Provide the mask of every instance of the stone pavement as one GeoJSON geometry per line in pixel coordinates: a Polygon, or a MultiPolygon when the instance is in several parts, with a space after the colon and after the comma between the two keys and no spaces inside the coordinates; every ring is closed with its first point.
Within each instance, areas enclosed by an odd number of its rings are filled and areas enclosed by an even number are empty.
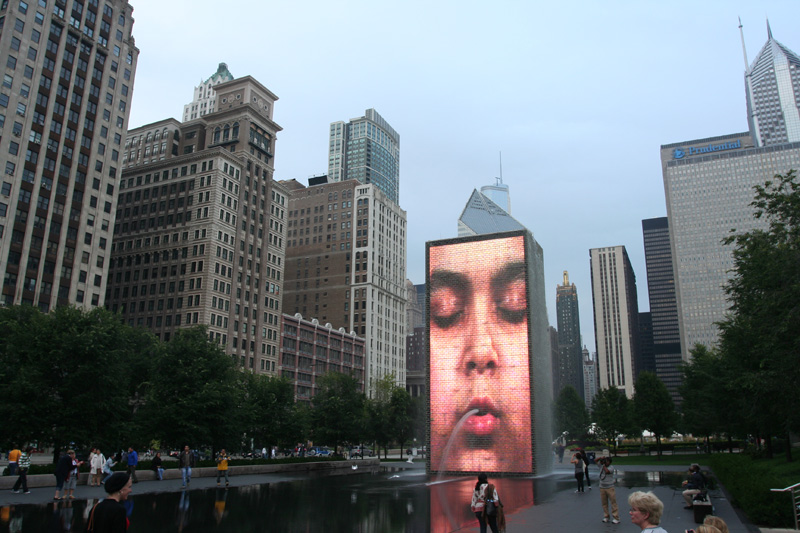
{"type": "MultiPolygon", "coordinates": [[[[569,533],[595,532],[604,533],[626,532],[631,533],[640,531],[629,520],[627,496],[635,490],[653,491],[666,506],[660,525],[670,533],[681,533],[696,526],[692,512],[683,508],[685,504],[680,489],[667,485],[650,486],[649,478],[657,477],[645,473],[657,471],[683,473],[687,469],[682,466],[617,466],[619,473],[631,472],[640,474],[629,476],[643,481],[642,486],[626,486],[630,483],[617,483],[616,492],[621,522],[617,525],[600,522],[603,516],[597,484],[593,483],[593,489],[579,494],[574,493],[575,484],[571,464],[555,464],[554,472],[550,476],[557,489],[537,504],[507,515],[507,533],[538,531],[555,531],[569,533]]],[[[715,514],[725,520],[732,533],[776,533],[777,530],[762,530],[751,524],[733,508],[722,487],[711,491],[715,514]]],[[[31,488],[31,494],[15,494],[8,490],[0,490],[0,506],[23,504],[44,504],[52,501],[54,487],[31,488]]],[[[142,481],[134,486],[134,493],[180,492],[181,488],[181,479],[170,479],[163,481],[142,481]]],[[[104,498],[103,488],[80,485],[76,491],[77,499],[104,498]]],[[[243,475],[231,477],[231,486],[242,486],[264,482],[264,476],[243,475]]],[[[192,489],[217,486],[213,476],[192,479],[192,489]]],[[[268,475],[271,482],[295,479],[303,474],[283,472],[268,475]]],[[[424,468],[424,462],[420,461],[410,465],[406,463],[382,463],[386,466],[414,468],[424,468]]],[[[477,521],[460,531],[479,532],[477,521]]],[[[597,466],[591,466],[592,481],[597,479],[597,466]]]]}
{"type": "MultiPolygon", "coordinates": [[[[639,528],[631,523],[629,515],[628,495],[636,490],[651,491],[664,503],[665,508],[660,525],[669,533],[681,533],[696,526],[692,511],[684,509],[685,502],[680,491],[670,486],[636,486],[629,488],[617,482],[616,492],[621,524],[602,523],[603,514],[597,484],[593,482],[593,489],[582,493],[574,493],[575,486],[572,465],[566,464],[556,464],[552,475],[560,480],[569,479],[572,483],[569,489],[556,491],[548,500],[511,515],[507,515],[507,533],[538,531],[556,531],[568,533],[598,532],[603,533],[626,532],[638,532],[639,528]]],[[[759,533],[759,528],[751,524],[733,508],[724,491],[719,488],[710,492],[715,514],[725,520],[732,533],[759,533]]],[[[687,468],[680,466],[618,466],[618,472],[652,472],[657,470],[668,472],[685,472],[687,468]]],[[[590,469],[591,480],[595,481],[598,474],[597,467],[593,465],[590,469]]],[[[479,532],[477,525],[468,531],[479,532]]]]}

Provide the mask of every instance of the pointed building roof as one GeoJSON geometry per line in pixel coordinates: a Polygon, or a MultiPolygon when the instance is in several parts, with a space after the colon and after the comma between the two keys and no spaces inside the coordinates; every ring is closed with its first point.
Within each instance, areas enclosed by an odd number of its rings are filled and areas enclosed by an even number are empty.
{"type": "Polygon", "coordinates": [[[228,81],[232,81],[234,78],[230,72],[226,63],[222,62],[223,63],[219,63],[217,71],[211,76],[202,83],[206,84],[210,82],[214,85],[224,82],[228,81]]]}
{"type": "Polygon", "coordinates": [[[772,68],[776,60],[780,60],[784,58],[791,64],[800,65],[800,57],[783,44],[774,39],[768,22],[767,21],[768,31],[768,40],[746,72],[746,76],[752,76],[755,80],[768,73],[770,68],[772,68]]]}
{"type": "Polygon", "coordinates": [[[458,221],[459,236],[494,233],[527,229],[522,225],[509,214],[485,195],[475,189],[468,201],[458,221]]]}

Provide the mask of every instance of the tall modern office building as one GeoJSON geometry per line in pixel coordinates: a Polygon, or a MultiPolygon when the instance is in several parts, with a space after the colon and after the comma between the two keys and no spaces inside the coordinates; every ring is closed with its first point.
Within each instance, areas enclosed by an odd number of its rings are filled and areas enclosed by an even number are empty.
{"type": "Polygon", "coordinates": [[[655,362],[655,371],[660,380],[664,383],[676,404],[680,404],[680,396],[678,390],[682,381],[681,365],[680,334],[672,255],[670,246],[668,217],[642,220],[642,225],[650,311],[652,320],[653,355],[655,362]]]}
{"type": "Polygon", "coordinates": [[[768,41],[744,74],[751,131],[662,145],[661,156],[675,280],[682,359],[688,360],[693,346],[698,343],[711,347],[717,343],[719,332],[715,323],[724,319],[729,305],[723,288],[730,278],[733,265],[732,248],[723,246],[720,241],[734,230],[742,232],[765,227],[764,221],[753,219],[753,186],[764,182],[777,174],[800,168],[800,137],[796,128],[800,95],[800,61],[797,56],[775,40],[768,29],[768,41]]]}
{"type": "Polygon", "coordinates": [[[495,184],[482,186],[480,192],[510,215],[511,214],[510,191],[509,186],[503,183],[502,178],[498,177],[495,184]]]}
{"type": "Polygon", "coordinates": [[[226,63],[220,63],[216,72],[208,78],[195,87],[192,101],[184,106],[183,121],[186,122],[193,120],[213,112],[217,109],[216,86],[220,84],[234,79],[233,75],[229,71],[226,63]]]}
{"type": "Polygon", "coordinates": [[[290,191],[288,214],[285,287],[283,302],[285,312],[318,319],[320,323],[331,323],[334,328],[342,327],[366,339],[365,384],[368,393],[374,390],[375,382],[393,373],[398,384],[404,387],[406,376],[406,213],[375,185],[352,180],[328,183],[325,178],[315,178],[308,188],[294,180],[280,182],[290,191]]]}
{"type": "Polygon", "coordinates": [[[563,285],[557,285],[556,303],[558,342],[558,350],[559,354],[557,365],[553,370],[557,373],[557,386],[553,392],[556,397],[565,386],[572,386],[585,401],[583,377],[583,363],[577,290],[574,283],[570,284],[568,272],[563,271],[563,285]]]}
{"type": "Polygon", "coordinates": [[[597,346],[597,355],[600,389],[616,387],[624,391],[630,399],[633,395],[636,372],[635,364],[639,356],[638,321],[638,306],[635,276],[624,245],[590,249],[590,257],[595,335],[597,346]]]}
{"type": "Polygon", "coordinates": [[[750,66],[746,65],[745,82],[747,101],[748,125],[756,146],[770,146],[800,141],[800,71],[800,57],[773,38],[771,29],[767,21],[768,41],[750,66]]]}
{"type": "Polygon", "coordinates": [[[171,118],[128,131],[115,221],[106,305],[131,325],[146,327],[161,339],[168,340],[177,328],[198,324],[208,325],[210,340],[217,341],[240,366],[255,372],[273,374],[277,372],[288,201],[288,192],[273,181],[275,138],[281,128],[272,120],[276,96],[252,77],[248,76],[217,85],[218,110],[183,124],[171,118]]]}
{"type": "Polygon", "coordinates": [[[138,54],[132,35],[132,6],[126,1],[43,0],[38,2],[6,1],[0,7],[0,50],[5,60],[3,85],[0,89],[0,146],[4,170],[0,192],[0,268],[4,277],[0,304],[30,304],[46,312],[62,304],[89,308],[103,305],[107,283],[113,226],[121,173],[120,154],[130,111],[138,54]]]}
{"type": "Polygon", "coordinates": [[[504,209],[483,193],[474,189],[458,220],[458,237],[490,233],[497,233],[525,229],[525,227],[515,219],[504,209]]]}
{"type": "Polygon", "coordinates": [[[400,136],[374,109],[367,109],[364,116],[352,119],[348,122],[339,121],[331,123],[330,130],[328,180],[332,182],[356,180],[364,184],[375,184],[394,204],[399,204],[399,150],[400,136]]]}
{"type": "Polygon", "coordinates": [[[653,331],[652,314],[648,311],[638,313],[639,331],[639,350],[638,359],[635,363],[636,379],[641,372],[647,372],[656,373],[655,358],[653,348],[653,331]]]}

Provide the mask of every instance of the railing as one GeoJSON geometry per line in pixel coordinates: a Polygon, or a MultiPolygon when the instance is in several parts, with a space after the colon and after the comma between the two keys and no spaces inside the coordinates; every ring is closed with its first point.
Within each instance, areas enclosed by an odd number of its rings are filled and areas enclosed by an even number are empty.
{"type": "Polygon", "coordinates": [[[793,512],[795,524],[795,530],[800,530],[800,483],[781,489],[769,489],[773,492],[789,492],[791,496],[792,500],[793,512]]]}

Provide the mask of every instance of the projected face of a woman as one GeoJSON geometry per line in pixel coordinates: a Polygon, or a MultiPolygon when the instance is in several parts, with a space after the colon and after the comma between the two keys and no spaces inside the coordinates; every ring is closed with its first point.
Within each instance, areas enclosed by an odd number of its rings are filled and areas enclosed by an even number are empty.
{"type": "Polygon", "coordinates": [[[530,377],[528,330],[528,306],[524,240],[522,236],[431,247],[429,251],[430,283],[430,377],[432,470],[448,471],[530,472],[532,468],[530,377]],[[458,421],[474,409],[477,413],[469,417],[455,437],[446,463],[442,464],[444,450],[458,421]]]}

